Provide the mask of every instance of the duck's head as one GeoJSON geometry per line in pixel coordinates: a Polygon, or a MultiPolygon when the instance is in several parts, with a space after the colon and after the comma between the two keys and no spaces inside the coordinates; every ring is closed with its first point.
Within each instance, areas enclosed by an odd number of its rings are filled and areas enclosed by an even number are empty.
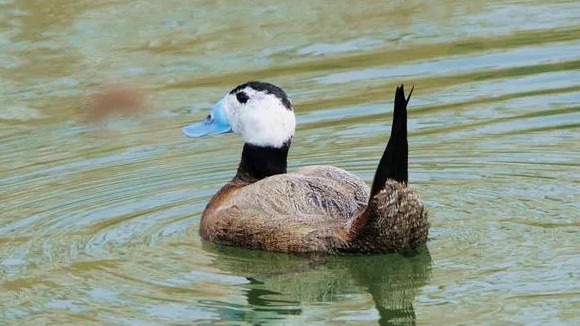
{"type": "Polygon", "coordinates": [[[183,132],[186,136],[196,138],[211,134],[220,134],[233,132],[239,135],[246,143],[254,146],[279,148],[289,144],[294,135],[296,123],[292,105],[285,92],[281,88],[269,83],[253,81],[239,85],[230,91],[212,107],[210,112],[205,121],[197,123],[184,127],[183,132]]]}

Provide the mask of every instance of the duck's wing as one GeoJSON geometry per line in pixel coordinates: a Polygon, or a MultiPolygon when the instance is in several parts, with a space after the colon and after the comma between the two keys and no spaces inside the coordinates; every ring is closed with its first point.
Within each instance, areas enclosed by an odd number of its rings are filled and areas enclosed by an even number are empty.
{"type": "Polygon", "coordinates": [[[317,216],[324,221],[331,220],[346,221],[365,208],[368,201],[369,191],[368,185],[358,177],[344,170],[330,166],[308,166],[291,173],[278,175],[261,180],[242,189],[238,194],[236,200],[239,208],[241,204],[248,210],[258,209],[271,215],[280,214],[295,216],[293,219],[307,223],[312,221],[313,216],[317,216]]]}
{"type": "Polygon", "coordinates": [[[323,165],[315,165],[311,166],[303,167],[290,174],[291,175],[295,174],[309,179],[310,177],[315,182],[320,180],[328,186],[333,188],[338,192],[348,197],[348,198],[356,203],[358,209],[365,207],[369,197],[370,188],[361,178],[347,171],[333,166],[323,165]]]}

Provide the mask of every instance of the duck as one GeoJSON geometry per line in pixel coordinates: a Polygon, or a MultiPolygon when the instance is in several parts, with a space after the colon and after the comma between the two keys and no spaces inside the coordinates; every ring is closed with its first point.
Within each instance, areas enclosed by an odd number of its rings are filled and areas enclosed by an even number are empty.
{"type": "Polygon", "coordinates": [[[288,173],[287,165],[290,146],[294,138],[296,122],[293,104],[283,89],[271,83],[258,81],[248,81],[230,90],[211,109],[205,120],[182,127],[186,137],[199,138],[214,134],[235,133],[244,143],[236,174],[210,199],[201,216],[199,234],[203,240],[223,245],[286,253],[382,253],[403,252],[415,249],[427,242],[429,226],[428,213],[418,193],[408,185],[407,108],[414,86],[406,97],[403,84],[396,88],[390,137],[376,170],[371,186],[354,174],[337,167],[325,165],[305,166],[288,173]]]}

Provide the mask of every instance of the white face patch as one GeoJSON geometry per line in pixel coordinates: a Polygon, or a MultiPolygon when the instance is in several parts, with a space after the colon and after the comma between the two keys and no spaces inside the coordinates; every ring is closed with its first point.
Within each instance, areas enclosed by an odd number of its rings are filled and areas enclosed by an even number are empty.
{"type": "Polygon", "coordinates": [[[245,87],[242,91],[248,96],[247,103],[240,103],[235,94],[228,94],[224,97],[225,101],[225,111],[233,131],[238,134],[247,143],[258,146],[279,148],[293,137],[296,125],[294,112],[286,108],[282,102],[277,96],[262,91],[258,91],[250,87],[245,87]]]}

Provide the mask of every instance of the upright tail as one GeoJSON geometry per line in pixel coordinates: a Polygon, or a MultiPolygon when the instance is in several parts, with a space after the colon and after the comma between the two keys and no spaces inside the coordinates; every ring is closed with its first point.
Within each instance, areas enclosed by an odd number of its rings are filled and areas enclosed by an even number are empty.
{"type": "Polygon", "coordinates": [[[400,85],[396,90],[394,105],[393,119],[390,138],[376,170],[371,190],[369,202],[384,186],[388,178],[403,183],[408,183],[408,153],[407,130],[407,106],[414,88],[410,91],[408,97],[405,97],[404,86],[400,85]]]}
{"type": "Polygon", "coordinates": [[[417,193],[407,185],[408,181],[408,153],[407,130],[407,105],[410,99],[413,89],[409,93],[408,97],[405,97],[404,86],[397,87],[394,104],[394,112],[390,138],[376,170],[367,207],[350,221],[345,229],[337,231],[348,244],[344,251],[361,252],[385,252],[402,251],[413,248],[426,242],[427,238],[429,225],[427,213],[417,193]]]}

